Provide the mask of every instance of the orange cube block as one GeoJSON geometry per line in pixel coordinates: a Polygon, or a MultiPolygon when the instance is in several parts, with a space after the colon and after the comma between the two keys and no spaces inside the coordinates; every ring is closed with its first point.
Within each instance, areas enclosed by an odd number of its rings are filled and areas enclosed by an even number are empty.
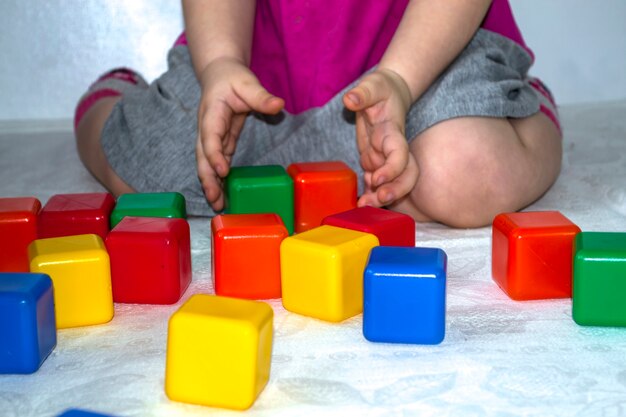
{"type": "Polygon", "coordinates": [[[31,197],[13,197],[11,198],[0,198],[0,272],[29,272],[28,245],[37,238],[38,215],[41,208],[41,203],[37,198],[31,197]]]}
{"type": "Polygon", "coordinates": [[[349,168],[346,164],[340,161],[329,161],[325,162],[307,162],[291,164],[286,171],[292,178],[294,182],[295,233],[300,233],[321,225],[322,220],[327,216],[337,213],[346,211],[356,207],[357,197],[357,180],[356,173],[349,168]]]}
{"type": "Polygon", "coordinates": [[[216,295],[252,299],[269,299],[281,297],[280,244],[289,234],[280,217],[274,213],[265,214],[228,214],[215,216],[211,221],[212,239],[212,275],[216,295]]]}
{"type": "Polygon", "coordinates": [[[558,211],[506,213],[497,215],[493,222],[492,235],[492,277],[497,284],[512,300],[533,300],[572,297],[572,270],[573,242],[575,235],[581,231],[579,227],[558,211]]]}

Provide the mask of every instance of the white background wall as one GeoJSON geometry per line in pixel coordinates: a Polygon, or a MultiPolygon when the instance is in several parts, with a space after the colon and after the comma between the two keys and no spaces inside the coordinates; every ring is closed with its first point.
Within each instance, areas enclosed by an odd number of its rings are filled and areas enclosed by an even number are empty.
{"type": "MultiPolygon", "coordinates": [[[[123,65],[137,69],[150,80],[165,70],[165,53],[182,29],[180,2],[176,0],[2,0],[0,6],[0,121],[38,119],[71,119],[75,103],[91,81],[108,68],[123,65]]],[[[510,0],[528,45],[535,51],[537,62],[532,73],[541,77],[551,88],[561,104],[626,99],[626,0],[605,0],[598,2],[579,0],[510,0]]]]}

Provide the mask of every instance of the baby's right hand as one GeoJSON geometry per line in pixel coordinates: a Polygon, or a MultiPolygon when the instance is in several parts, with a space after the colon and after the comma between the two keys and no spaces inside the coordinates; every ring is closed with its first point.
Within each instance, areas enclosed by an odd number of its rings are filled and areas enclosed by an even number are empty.
{"type": "Polygon", "coordinates": [[[235,150],[237,139],[243,127],[247,114],[252,111],[268,114],[276,114],[284,108],[284,101],[268,92],[245,64],[237,59],[226,57],[214,60],[203,70],[199,77],[202,90],[198,113],[198,134],[196,152],[198,175],[207,200],[215,211],[221,211],[224,206],[222,180],[228,175],[231,158],[235,150]]]}

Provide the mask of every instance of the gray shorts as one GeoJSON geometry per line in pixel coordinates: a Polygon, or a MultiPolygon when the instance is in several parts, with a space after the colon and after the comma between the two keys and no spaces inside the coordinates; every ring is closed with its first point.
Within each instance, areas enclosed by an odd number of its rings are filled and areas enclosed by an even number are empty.
{"type": "MultiPolygon", "coordinates": [[[[167,71],[147,88],[137,88],[127,92],[114,108],[102,131],[102,146],[110,165],[125,182],[139,192],[178,191],[186,197],[187,212],[192,215],[214,215],[204,196],[196,171],[195,144],[197,133],[197,110],[200,97],[200,88],[194,73],[187,46],[177,46],[169,51],[167,71]]],[[[556,116],[556,109],[549,99],[531,84],[538,82],[527,75],[533,60],[527,51],[507,38],[481,29],[455,61],[411,108],[407,117],[406,135],[409,140],[436,123],[453,118],[467,116],[482,116],[504,118],[524,118],[548,107],[556,116]]],[[[232,162],[232,166],[276,164],[286,166],[294,162],[343,160],[359,175],[361,191],[364,181],[355,139],[354,115],[346,111],[342,103],[343,90],[324,106],[295,115],[284,112],[278,116],[249,115],[240,137],[232,162]]]]}

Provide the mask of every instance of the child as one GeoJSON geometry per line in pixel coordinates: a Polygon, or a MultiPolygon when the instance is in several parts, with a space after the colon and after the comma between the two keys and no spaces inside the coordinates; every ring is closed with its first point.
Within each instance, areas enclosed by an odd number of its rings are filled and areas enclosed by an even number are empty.
{"type": "Polygon", "coordinates": [[[489,224],[497,213],[518,210],[538,199],[557,179],[561,161],[561,136],[554,99],[540,81],[527,76],[534,57],[526,46],[512,16],[508,0],[451,0],[444,2],[420,0],[257,0],[182,0],[186,30],[168,55],[169,70],[149,86],[135,73],[127,69],[114,70],[98,79],[78,104],[75,120],[78,150],[84,164],[112,193],[178,191],[186,196],[189,214],[211,215],[224,207],[222,183],[231,166],[278,164],[307,161],[342,160],[355,170],[361,179],[359,205],[385,206],[410,215],[418,221],[437,221],[456,227],[476,227],[489,224]]]}

